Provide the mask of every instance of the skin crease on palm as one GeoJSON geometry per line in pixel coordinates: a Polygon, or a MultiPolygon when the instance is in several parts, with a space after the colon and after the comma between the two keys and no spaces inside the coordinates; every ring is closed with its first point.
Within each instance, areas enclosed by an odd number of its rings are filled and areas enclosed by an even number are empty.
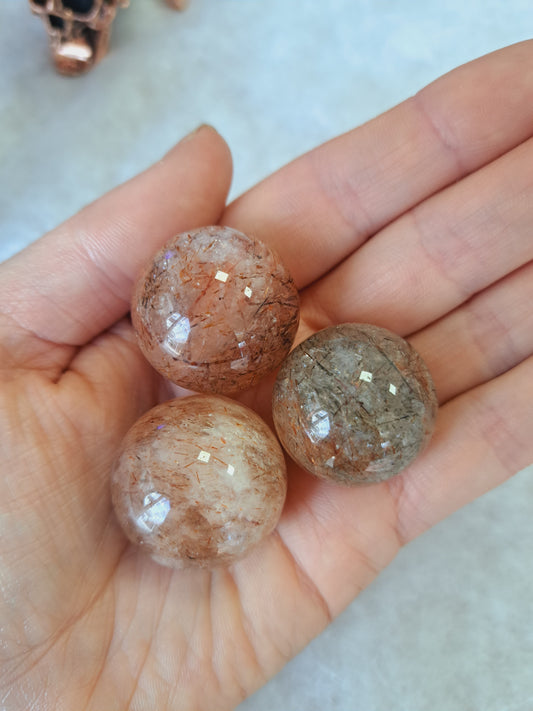
{"type": "MultiPolygon", "coordinates": [[[[404,544],[464,504],[505,480],[533,460],[533,237],[533,120],[533,43],[527,42],[495,53],[452,72],[386,114],[298,159],[224,209],[231,173],[229,150],[216,132],[206,126],[187,138],[151,169],[107,195],[0,267],[1,410],[2,456],[0,535],[0,696],[2,709],[212,711],[231,709],[273,675],[368,585],[404,544]],[[425,359],[434,378],[441,407],[432,444],[411,467],[388,483],[350,490],[317,480],[291,466],[288,500],[277,531],[246,559],[224,571],[175,571],[157,566],[128,545],[110,509],[109,472],[119,441],[138,416],[169,394],[140,355],[126,317],[135,274],[147,257],[176,232],[221,221],[270,243],[278,250],[301,290],[302,322],[298,340],[329,324],[350,321],[372,322],[406,336],[425,359]]],[[[271,380],[241,398],[267,418],[271,380]]]]}

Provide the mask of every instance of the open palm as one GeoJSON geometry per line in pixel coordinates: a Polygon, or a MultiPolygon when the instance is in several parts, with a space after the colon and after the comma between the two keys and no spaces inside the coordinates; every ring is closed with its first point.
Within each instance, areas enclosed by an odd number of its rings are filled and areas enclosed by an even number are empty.
{"type": "MultiPolygon", "coordinates": [[[[402,545],[457,508],[501,482],[533,460],[533,238],[533,122],[533,43],[522,43],[456,70],[392,111],[300,158],[223,210],[232,168],[228,149],[213,129],[201,128],[148,171],[109,194],[0,267],[0,424],[3,469],[0,484],[0,695],[3,709],[188,710],[229,710],[271,676],[327,624],[390,562],[402,545]],[[313,479],[305,472],[290,467],[288,500],[277,531],[247,558],[224,571],[172,571],[158,566],[129,546],[110,509],[109,476],[113,456],[123,435],[139,415],[165,396],[165,386],[141,357],[126,318],[133,279],[141,265],[163,241],[181,230],[218,222],[230,224],[275,246],[301,288],[302,320],[300,339],[332,323],[359,321],[378,324],[408,337],[426,361],[434,378],[441,406],[431,447],[406,471],[385,484],[350,490],[313,479]]],[[[242,397],[267,418],[271,381],[242,397]]]]}

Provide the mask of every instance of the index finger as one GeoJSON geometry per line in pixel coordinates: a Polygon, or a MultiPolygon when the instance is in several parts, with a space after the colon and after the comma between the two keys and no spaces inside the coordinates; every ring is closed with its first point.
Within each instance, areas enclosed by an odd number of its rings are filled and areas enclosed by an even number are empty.
{"type": "Polygon", "coordinates": [[[132,286],[141,266],[164,241],[176,233],[199,225],[217,222],[224,206],[231,177],[231,158],[228,147],[215,130],[209,127],[201,127],[174,147],[164,158],[144,172],[99,199],[37,242],[2,265],[0,284],[0,335],[6,354],[14,364],[43,368],[62,369],[72,356],[71,349],[83,345],[116,322],[129,310],[132,286]]]}
{"type": "Polygon", "coordinates": [[[530,108],[533,102],[533,41],[526,41],[488,55],[456,69],[429,85],[416,95],[374,120],[311,151],[271,176],[230,205],[223,217],[224,223],[253,234],[277,249],[300,288],[314,281],[344,259],[372,235],[407,210],[446,186],[476,170],[526,140],[533,132],[530,108]]]}

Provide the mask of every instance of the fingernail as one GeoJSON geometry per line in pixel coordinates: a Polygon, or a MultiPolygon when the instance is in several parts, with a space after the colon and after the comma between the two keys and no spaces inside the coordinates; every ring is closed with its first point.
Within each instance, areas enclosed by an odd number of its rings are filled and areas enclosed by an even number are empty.
{"type": "Polygon", "coordinates": [[[216,132],[215,128],[209,124],[203,123],[196,128],[184,137],[180,142],[181,143],[187,142],[189,140],[195,137],[197,134],[206,129],[216,132]]]}

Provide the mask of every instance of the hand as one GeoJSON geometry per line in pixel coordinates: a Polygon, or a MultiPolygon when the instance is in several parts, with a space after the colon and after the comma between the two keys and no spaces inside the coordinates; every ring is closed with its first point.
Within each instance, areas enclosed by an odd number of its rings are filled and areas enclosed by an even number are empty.
{"type": "MultiPolygon", "coordinates": [[[[147,172],[98,201],[0,268],[2,366],[0,400],[3,464],[0,525],[0,695],[5,709],[168,709],[184,711],[230,709],[272,675],[327,624],[391,561],[401,546],[463,504],[503,481],[533,459],[533,326],[533,209],[532,156],[533,46],[530,41],[498,52],[447,75],[392,111],[300,158],[223,210],[231,170],[228,150],[213,129],[201,128],[147,172]],[[302,290],[301,338],[334,322],[363,321],[385,326],[409,338],[427,362],[434,378],[441,405],[433,443],[411,467],[388,483],[352,490],[321,482],[292,467],[287,505],[276,532],[246,559],[227,570],[179,572],[159,567],[127,545],[110,509],[108,479],[115,450],[132,422],[156,402],[163,387],[137,350],[126,315],[134,276],[147,257],[174,232],[219,221],[253,234],[276,247],[302,290]]],[[[268,383],[243,398],[264,413],[268,412],[268,383]]]]}

